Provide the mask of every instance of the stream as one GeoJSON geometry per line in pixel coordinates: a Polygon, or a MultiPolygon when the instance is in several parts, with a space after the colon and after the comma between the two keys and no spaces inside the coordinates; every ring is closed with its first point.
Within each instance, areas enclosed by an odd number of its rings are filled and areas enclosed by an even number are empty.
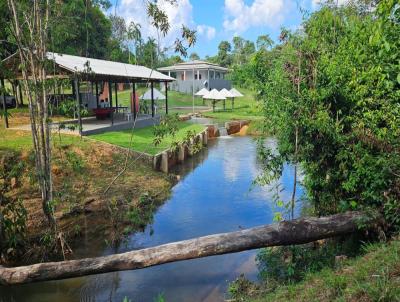
{"type": "MultiPolygon", "coordinates": [[[[173,187],[170,198],[155,213],[153,223],[147,226],[144,232],[133,234],[129,237],[127,243],[117,248],[107,247],[101,238],[82,238],[82,244],[74,253],[79,257],[85,257],[105,255],[159,245],[165,243],[217,233],[235,231],[246,228],[272,223],[276,208],[272,199],[273,193],[266,187],[252,186],[252,182],[259,173],[256,156],[256,143],[252,137],[234,137],[226,136],[209,142],[209,146],[183,164],[178,166],[172,172],[181,176],[181,180],[173,187]]],[[[176,262],[139,270],[110,273],[64,280],[45,282],[9,287],[0,287],[0,302],[19,301],[56,301],[60,302],[79,301],[111,301],[122,302],[125,296],[133,302],[154,301],[161,293],[167,302],[192,301],[223,301],[228,298],[226,293],[228,284],[242,273],[251,280],[257,280],[258,273],[255,258],[258,251],[248,251],[240,253],[176,262]]],[[[289,200],[293,183],[293,168],[286,166],[281,180],[284,188],[280,196],[285,200],[289,200]]],[[[297,196],[302,195],[302,187],[298,186],[297,196]]],[[[296,209],[297,216],[301,209],[300,203],[296,209]]]]}

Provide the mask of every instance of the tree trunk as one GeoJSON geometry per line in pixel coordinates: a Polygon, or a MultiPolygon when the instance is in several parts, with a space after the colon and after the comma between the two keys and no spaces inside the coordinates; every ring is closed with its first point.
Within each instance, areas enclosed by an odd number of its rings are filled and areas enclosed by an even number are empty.
{"type": "Polygon", "coordinates": [[[305,218],[233,232],[206,236],[188,240],[171,243],[139,250],[118,254],[100,257],[66,261],[45,263],[11,268],[0,268],[0,284],[8,285],[69,278],[88,275],[118,271],[139,269],[166,263],[204,257],[237,252],[265,247],[298,244],[302,244],[325,238],[351,233],[359,229],[360,225],[371,226],[378,221],[378,218],[358,212],[350,212],[321,218],[305,218]]]}

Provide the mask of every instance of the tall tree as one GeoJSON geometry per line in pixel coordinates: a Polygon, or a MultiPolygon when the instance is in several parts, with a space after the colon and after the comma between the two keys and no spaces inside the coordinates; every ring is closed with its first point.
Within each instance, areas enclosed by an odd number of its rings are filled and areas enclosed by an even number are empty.
{"type": "Polygon", "coordinates": [[[189,56],[190,61],[191,60],[192,61],[196,60],[200,60],[200,58],[198,54],[194,52],[189,56]]]}
{"type": "MultiPolygon", "coordinates": [[[[135,52],[135,64],[137,64],[138,51],[139,47],[141,44],[142,40],[141,29],[141,25],[132,21],[129,25],[127,34],[129,42],[131,42],[134,44],[135,52]]],[[[130,55],[130,50],[128,46],[128,51],[130,55]]],[[[130,63],[131,63],[130,60],[131,61],[129,57],[129,62],[130,63]]]]}
{"type": "Polygon", "coordinates": [[[258,52],[260,50],[266,50],[272,47],[273,45],[273,40],[268,36],[270,35],[259,35],[256,42],[258,52]]]}
{"type": "Polygon", "coordinates": [[[231,44],[227,41],[221,41],[218,47],[218,54],[216,59],[217,59],[218,64],[219,64],[222,66],[227,67],[231,65],[232,61],[231,55],[230,53],[232,49],[231,44]]]}

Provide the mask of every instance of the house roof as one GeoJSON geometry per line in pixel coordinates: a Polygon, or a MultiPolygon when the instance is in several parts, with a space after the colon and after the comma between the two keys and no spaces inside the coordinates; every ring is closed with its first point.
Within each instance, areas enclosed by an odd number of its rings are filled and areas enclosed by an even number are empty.
{"type": "Polygon", "coordinates": [[[54,60],[57,65],[61,68],[73,73],[78,72],[82,73],[85,72],[94,76],[102,76],[106,78],[120,78],[130,80],[153,80],[158,82],[165,81],[174,81],[175,79],[150,68],[143,66],[97,59],[77,56],[48,52],[47,55],[50,60],[54,60]]]}
{"type": "Polygon", "coordinates": [[[193,60],[195,61],[191,61],[179,63],[176,64],[171,66],[163,67],[156,69],[159,71],[180,71],[198,69],[205,69],[216,70],[226,72],[230,71],[229,70],[229,69],[210,62],[199,60],[193,60]]]}
{"type": "MultiPolygon", "coordinates": [[[[64,77],[69,77],[73,74],[78,73],[85,75],[85,79],[90,80],[104,81],[125,82],[131,81],[142,82],[150,81],[159,82],[167,82],[174,81],[175,79],[150,68],[143,66],[97,59],[70,55],[50,52],[47,53],[47,58],[55,62],[56,66],[55,75],[49,73],[49,76],[64,77]]],[[[7,59],[6,64],[13,69],[17,77],[21,77],[21,73],[18,69],[19,56],[12,56],[7,59]]]]}

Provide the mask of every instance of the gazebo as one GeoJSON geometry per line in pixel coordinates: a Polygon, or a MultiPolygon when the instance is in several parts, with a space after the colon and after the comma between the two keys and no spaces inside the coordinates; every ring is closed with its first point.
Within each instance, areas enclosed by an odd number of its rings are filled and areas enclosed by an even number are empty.
{"type": "MultiPolygon", "coordinates": [[[[54,69],[48,76],[63,79],[70,79],[72,86],[72,92],[79,107],[82,107],[82,98],[80,92],[80,85],[82,80],[89,82],[95,87],[95,99],[92,106],[93,110],[97,109],[101,110],[100,105],[99,83],[108,83],[108,107],[113,112],[119,110],[117,89],[117,84],[121,83],[130,84],[132,89],[131,111],[135,120],[137,118],[136,83],[145,83],[150,84],[151,91],[154,91],[154,83],[165,83],[165,106],[166,114],[168,114],[168,83],[174,81],[175,79],[159,72],[143,66],[129,64],[84,57],[48,52],[47,56],[50,61],[54,62],[54,69]],[[115,104],[113,99],[112,85],[115,87],[115,104]]],[[[19,65],[19,55],[13,55],[7,59],[6,66],[13,71],[17,80],[22,80],[22,75],[18,67],[19,65]]],[[[150,93],[151,105],[151,118],[155,117],[154,93],[150,93]]],[[[80,132],[82,130],[82,119],[78,111],[78,120],[80,132]]],[[[111,114],[111,126],[114,126],[113,114],[111,114]]],[[[115,127],[110,127],[110,130],[115,130],[115,127]]],[[[124,126],[129,129],[129,124],[124,126]]]]}

